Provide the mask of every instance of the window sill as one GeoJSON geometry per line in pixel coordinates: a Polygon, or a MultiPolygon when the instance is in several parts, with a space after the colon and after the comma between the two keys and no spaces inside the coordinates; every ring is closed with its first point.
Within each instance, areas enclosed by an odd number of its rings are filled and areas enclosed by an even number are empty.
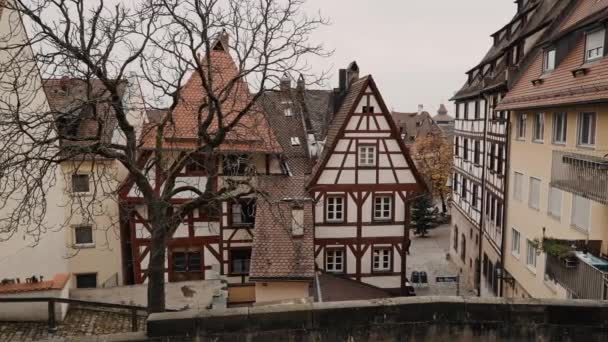
{"type": "Polygon", "coordinates": [[[537,268],[531,265],[526,265],[526,269],[530,272],[535,275],[537,274],[536,269],[537,268]]]}
{"type": "Polygon", "coordinates": [[[376,167],[376,165],[359,165],[357,166],[361,169],[375,169],[376,167]]]}
{"type": "Polygon", "coordinates": [[[556,221],[561,223],[561,216],[558,216],[549,212],[547,214],[549,218],[550,218],[556,221]]]}
{"type": "Polygon", "coordinates": [[[544,144],[544,140],[539,140],[535,139],[531,141],[533,142],[531,143],[540,144],[544,144]]]}
{"type": "Polygon", "coordinates": [[[94,194],[91,192],[71,192],[71,196],[74,197],[90,197],[94,194]]]}
{"type": "Polygon", "coordinates": [[[95,243],[88,243],[84,244],[85,243],[81,244],[74,244],[73,243],[72,248],[83,249],[90,249],[95,248],[95,243]]]}
{"type": "Polygon", "coordinates": [[[515,141],[523,142],[527,142],[526,141],[525,137],[517,137],[516,136],[515,141]]]}
{"type": "Polygon", "coordinates": [[[583,234],[589,234],[589,230],[578,226],[574,224],[570,224],[570,228],[583,234]]]}
{"type": "Polygon", "coordinates": [[[577,148],[579,148],[589,150],[595,150],[595,145],[579,144],[577,144],[577,148]]]}
{"type": "Polygon", "coordinates": [[[539,212],[540,212],[540,208],[533,207],[533,206],[529,204],[529,206],[528,204],[529,209],[539,212]]]}
{"type": "Polygon", "coordinates": [[[344,220],[340,221],[331,221],[327,220],[321,224],[326,225],[342,225],[346,223],[344,220]]]}
{"type": "Polygon", "coordinates": [[[568,144],[564,141],[565,142],[553,141],[552,144],[556,146],[560,146],[564,147],[568,144]]]}
{"type": "Polygon", "coordinates": [[[515,259],[520,260],[520,254],[518,253],[514,253],[516,252],[511,251],[511,254],[515,259]]]}

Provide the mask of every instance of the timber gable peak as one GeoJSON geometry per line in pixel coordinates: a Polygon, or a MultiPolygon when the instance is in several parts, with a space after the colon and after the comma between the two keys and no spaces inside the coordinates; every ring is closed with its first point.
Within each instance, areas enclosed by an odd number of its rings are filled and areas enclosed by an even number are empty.
{"type": "Polygon", "coordinates": [[[424,184],[412,160],[408,149],[400,137],[399,132],[381,95],[372,76],[368,75],[352,83],[349,88],[339,110],[334,117],[329,127],[324,151],[313,171],[308,186],[309,190],[330,187],[337,189],[345,186],[349,188],[353,186],[373,187],[379,191],[399,189],[420,193],[424,191],[424,184]],[[365,149],[366,153],[374,154],[367,165],[360,154],[365,149]]]}

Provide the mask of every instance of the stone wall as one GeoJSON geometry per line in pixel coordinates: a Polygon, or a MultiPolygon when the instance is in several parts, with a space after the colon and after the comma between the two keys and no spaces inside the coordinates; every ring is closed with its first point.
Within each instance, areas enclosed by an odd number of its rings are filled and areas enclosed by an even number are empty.
{"type": "Polygon", "coordinates": [[[148,320],[147,329],[150,340],[156,340],[160,337],[178,337],[182,340],[213,341],[438,341],[583,341],[608,341],[608,302],[585,301],[531,300],[512,300],[499,298],[455,297],[405,297],[377,300],[304,304],[300,305],[239,308],[220,310],[200,310],[175,313],[152,314],[148,320]]]}

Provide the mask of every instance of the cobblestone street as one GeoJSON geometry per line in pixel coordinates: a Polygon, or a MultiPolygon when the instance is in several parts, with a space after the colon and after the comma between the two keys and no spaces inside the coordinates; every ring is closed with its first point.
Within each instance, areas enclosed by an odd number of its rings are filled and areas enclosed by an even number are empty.
{"type": "MultiPolygon", "coordinates": [[[[449,225],[444,225],[430,230],[424,239],[411,234],[411,238],[412,242],[410,250],[410,254],[407,259],[407,275],[410,280],[412,271],[423,271],[427,272],[428,278],[428,287],[416,287],[416,296],[435,295],[456,295],[457,287],[455,283],[436,283],[436,277],[441,276],[456,276],[458,273],[458,268],[450,261],[445,258],[448,252],[450,240],[450,234],[449,225]]],[[[473,294],[472,289],[465,288],[461,282],[460,295],[468,296],[473,294]]]]}
{"type": "MultiPolygon", "coordinates": [[[[81,309],[71,309],[64,321],[59,324],[57,333],[51,334],[47,333],[47,322],[0,322],[0,342],[23,342],[36,341],[54,338],[60,338],[74,336],[91,336],[127,332],[131,332],[130,318],[129,314],[81,309]]],[[[140,316],[139,321],[139,329],[145,329],[145,318],[140,316]]]]}

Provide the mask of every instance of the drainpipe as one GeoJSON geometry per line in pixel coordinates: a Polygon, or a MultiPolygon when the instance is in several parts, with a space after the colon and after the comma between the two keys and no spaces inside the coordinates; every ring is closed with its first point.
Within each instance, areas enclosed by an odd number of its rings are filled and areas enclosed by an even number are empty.
{"type": "Polygon", "coordinates": [[[506,236],[506,231],[508,231],[507,222],[508,204],[510,165],[511,135],[511,111],[507,111],[506,133],[505,155],[504,159],[506,164],[504,169],[505,173],[503,188],[503,218],[502,216],[503,225],[501,241],[501,259],[502,275],[500,278],[500,283],[499,296],[504,297],[504,278],[506,270],[505,264],[506,236]]]}

